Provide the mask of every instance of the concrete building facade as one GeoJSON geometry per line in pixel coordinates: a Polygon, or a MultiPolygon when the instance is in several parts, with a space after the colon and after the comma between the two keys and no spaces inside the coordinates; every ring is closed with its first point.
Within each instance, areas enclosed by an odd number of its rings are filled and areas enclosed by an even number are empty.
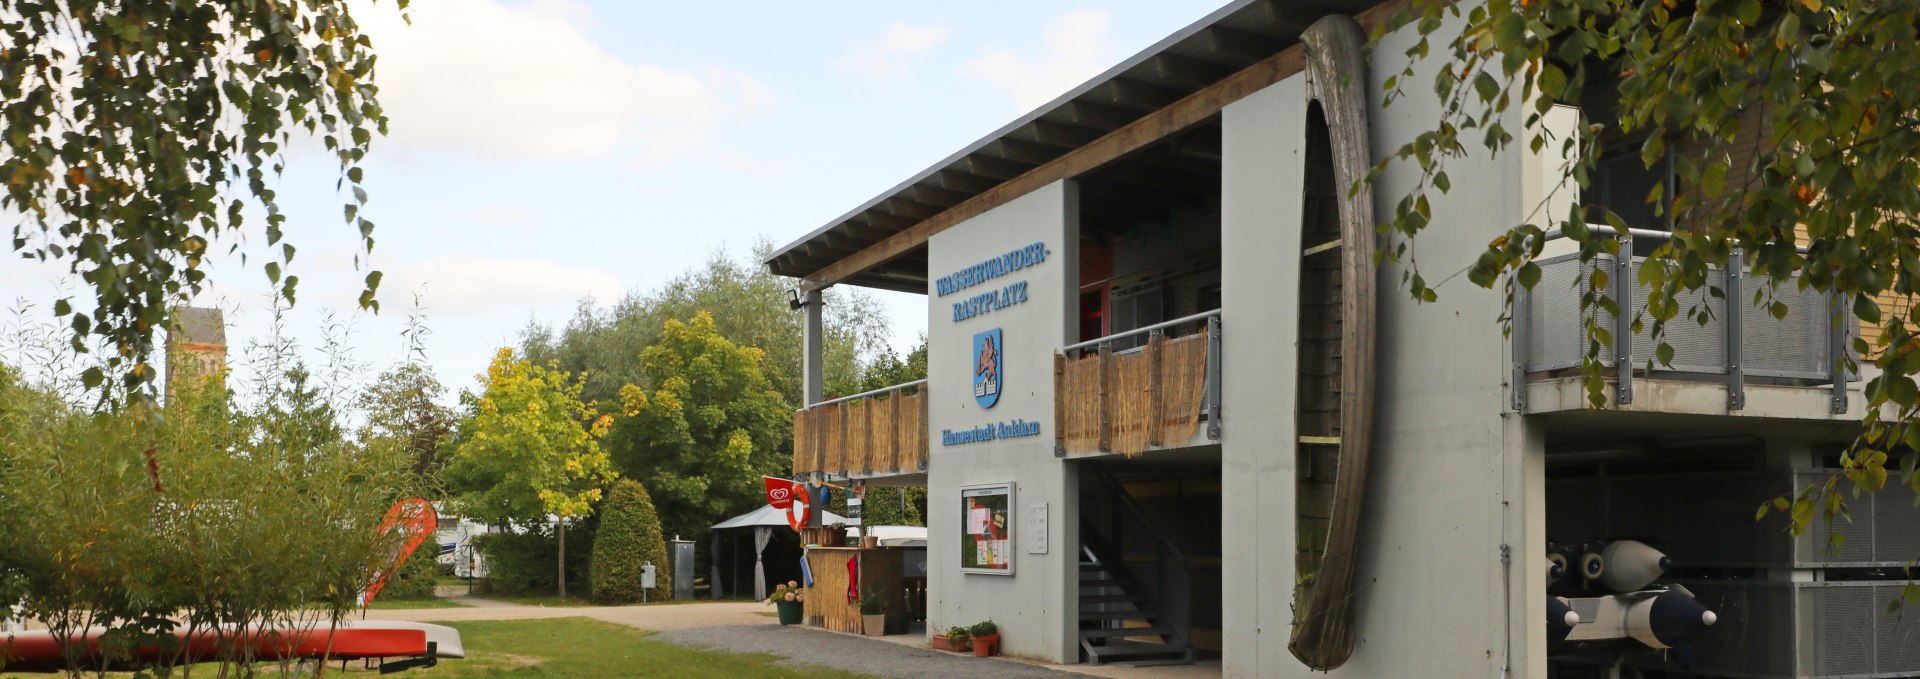
{"type": "MultiPolygon", "coordinates": [[[[1301,33],[1318,20],[1378,26],[1407,3],[1239,0],[776,253],[768,266],[803,281],[795,302],[831,284],[925,293],[930,311],[921,463],[872,464],[873,426],[835,434],[849,401],[821,402],[796,416],[796,474],[928,488],[928,628],[995,620],[1008,654],[1056,662],[1218,661],[1225,677],[1317,676],[1289,650],[1300,607],[1327,518],[1311,506],[1325,461],[1300,453],[1304,365],[1303,281],[1319,251],[1304,241],[1327,183],[1312,138],[1327,133],[1301,67],[1301,33]],[[985,552],[1011,563],[1001,572],[973,567],[985,552]],[[976,499],[1005,491],[1005,507],[976,499]]],[[[1685,365],[1647,371],[1648,344],[1609,364],[1607,406],[1593,410],[1561,353],[1585,343],[1567,291],[1594,268],[1636,265],[1548,258],[1542,285],[1516,299],[1513,335],[1498,322],[1510,300],[1456,281],[1434,303],[1416,304],[1401,285],[1406,263],[1387,261],[1374,274],[1380,294],[1373,333],[1375,416],[1351,599],[1355,646],[1334,677],[1814,676],[1914,676],[1919,670],[1920,623],[1876,617],[1878,598],[1906,583],[1892,570],[1920,553],[1920,515],[1895,497],[1875,499],[1863,553],[1831,553],[1752,518],[1759,503],[1817,475],[1859,428],[1860,378],[1831,368],[1849,330],[1830,322],[1829,299],[1803,295],[1785,321],[1720,305],[1717,325],[1672,336],[1685,365]],[[1681,644],[1601,634],[1612,613],[1677,591],[1713,613],[1681,644]],[[1556,552],[1579,564],[1613,544],[1650,545],[1665,554],[1658,580],[1609,591],[1546,564],[1556,552]],[[1585,620],[1555,632],[1564,605],[1585,620]]],[[[1516,151],[1453,162],[1454,191],[1437,198],[1418,253],[1430,280],[1472,262],[1489,241],[1542,204],[1572,201],[1552,158],[1516,151]]],[[[1441,104],[1422,86],[1386,107],[1377,95],[1417,36],[1411,26],[1384,35],[1367,56],[1368,139],[1374,161],[1436,124],[1441,104]]],[[[1416,170],[1396,163],[1372,186],[1379,215],[1415,184],[1416,170]]],[[[1569,108],[1548,117],[1548,126],[1581,123],[1569,108]]],[[[1416,63],[1417,83],[1437,65],[1416,63]]]]}

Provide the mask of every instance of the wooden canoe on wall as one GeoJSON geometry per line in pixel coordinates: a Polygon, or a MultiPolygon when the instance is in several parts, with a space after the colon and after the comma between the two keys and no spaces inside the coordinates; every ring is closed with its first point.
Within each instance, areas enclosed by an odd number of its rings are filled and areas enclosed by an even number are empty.
{"type": "Polygon", "coordinates": [[[1289,650],[1308,667],[1325,671],[1345,664],[1356,646],[1353,601],[1360,515],[1363,506],[1374,410],[1375,236],[1371,191],[1364,183],[1356,194],[1349,191],[1371,167],[1364,31],[1349,17],[1332,15],[1313,24],[1303,35],[1309,101],[1301,247],[1296,425],[1296,505],[1297,533],[1295,619],[1289,650]]]}

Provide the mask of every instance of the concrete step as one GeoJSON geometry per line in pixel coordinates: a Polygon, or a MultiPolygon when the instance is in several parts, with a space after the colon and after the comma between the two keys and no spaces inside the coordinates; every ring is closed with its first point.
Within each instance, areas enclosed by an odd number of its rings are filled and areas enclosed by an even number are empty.
{"type": "Polygon", "coordinates": [[[1148,636],[1159,636],[1164,637],[1170,634],[1172,630],[1159,626],[1151,626],[1153,627],[1126,628],[1092,629],[1079,630],[1080,638],[1087,639],[1118,638],[1148,636]]]}
{"type": "Polygon", "coordinates": [[[1102,604],[1125,603],[1136,603],[1144,601],[1139,595],[1124,594],[1090,595],[1086,595],[1079,597],[1081,604],[1102,604]]]}
{"type": "Polygon", "coordinates": [[[1124,611],[1083,611],[1078,614],[1081,621],[1150,619],[1157,616],[1157,612],[1149,607],[1140,610],[1124,611]]]}

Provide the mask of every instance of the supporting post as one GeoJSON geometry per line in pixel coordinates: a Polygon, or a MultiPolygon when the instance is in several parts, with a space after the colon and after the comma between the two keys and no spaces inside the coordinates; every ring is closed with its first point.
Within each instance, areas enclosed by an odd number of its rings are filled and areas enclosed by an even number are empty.
{"type": "Polygon", "coordinates": [[[1161,447],[1161,422],[1163,414],[1160,406],[1162,357],[1162,346],[1165,340],[1162,330],[1153,330],[1149,335],[1145,350],[1145,359],[1148,371],[1147,400],[1147,416],[1146,429],[1148,446],[1161,447]]]}
{"type": "Polygon", "coordinates": [[[1110,389],[1109,381],[1110,371],[1111,343],[1103,340],[1098,346],[1097,355],[1097,368],[1098,386],[1097,403],[1099,415],[1098,450],[1102,452],[1111,452],[1110,389]]]}
{"type": "Polygon", "coordinates": [[[1632,297],[1633,289],[1632,275],[1633,247],[1631,231],[1621,230],[1619,234],[1619,252],[1615,259],[1613,294],[1617,309],[1614,326],[1615,361],[1618,378],[1617,383],[1616,406],[1630,404],[1633,399],[1633,382],[1632,320],[1634,313],[1632,297]]]}
{"type": "Polygon", "coordinates": [[[1207,317],[1207,348],[1205,384],[1208,416],[1207,434],[1210,440],[1219,440],[1221,435],[1221,423],[1222,367],[1223,363],[1222,350],[1222,320],[1219,315],[1207,317]]]}
{"type": "Polygon", "coordinates": [[[1733,247],[1725,271],[1725,343],[1727,390],[1727,407],[1731,412],[1744,409],[1744,333],[1743,322],[1747,303],[1743,295],[1744,261],[1742,248],[1733,247]]]}
{"type": "Polygon", "coordinates": [[[1828,352],[1828,364],[1831,392],[1831,413],[1836,414],[1845,414],[1848,409],[1846,389],[1848,378],[1848,373],[1845,360],[1851,335],[1848,308],[1842,294],[1835,292],[1829,295],[1829,309],[1830,328],[1828,352]]]}
{"type": "Polygon", "coordinates": [[[823,400],[824,329],[823,324],[823,298],[820,290],[810,290],[805,293],[803,308],[805,316],[803,327],[803,406],[810,406],[823,400]]]}

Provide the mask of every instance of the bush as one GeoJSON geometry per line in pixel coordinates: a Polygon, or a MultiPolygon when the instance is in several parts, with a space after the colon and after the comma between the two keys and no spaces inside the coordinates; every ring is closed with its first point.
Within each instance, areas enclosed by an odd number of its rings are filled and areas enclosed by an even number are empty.
{"type": "MultiPolygon", "coordinates": [[[[523,533],[506,532],[481,535],[474,538],[474,546],[485,557],[486,579],[479,592],[510,595],[521,594],[552,595],[557,591],[556,560],[557,541],[553,525],[542,525],[523,533]]],[[[569,583],[586,582],[596,523],[590,519],[571,524],[568,529],[566,562],[569,583]]]]}
{"type": "Polygon", "coordinates": [[[649,561],[656,566],[656,588],[646,592],[649,598],[663,600],[671,597],[670,576],[666,549],[658,516],[645,487],[633,480],[621,480],[614,485],[600,513],[600,527],[594,539],[590,573],[592,598],[599,603],[624,603],[642,600],[643,565],[649,561]]]}
{"type": "Polygon", "coordinates": [[[387,581],[375,600],[419,600],[435,598],[439,572],[436,561],[439,547],[437,539],[431,538],[422,543],[401,567],[397,573],[387,581]]]}

